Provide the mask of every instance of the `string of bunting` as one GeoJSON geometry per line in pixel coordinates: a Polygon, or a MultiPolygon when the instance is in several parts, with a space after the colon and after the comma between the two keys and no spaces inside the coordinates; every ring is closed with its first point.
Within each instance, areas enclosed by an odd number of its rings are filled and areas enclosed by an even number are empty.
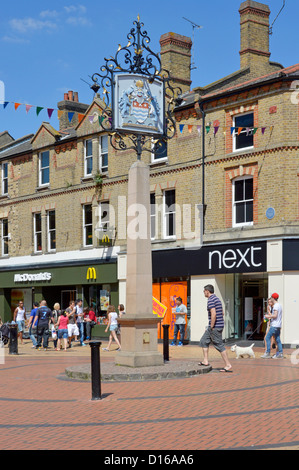
{"type": "MultiPolygon", "coordinates": [[[[236,134],[240,135],[242,131],[246,131],[246,136],[251,135],[255,135],[258,130],[261,129],[262,134],[264,135],[267,128],[268,127],[241,127],[219,126],[214,126],[209,125],[205,126],[205,128],[206,133],[209,134],[209,133],[213,127],[213,132],[214,136],[216,135],[220,128],[226,129],[224,131],[225,134],[229,128],[231,135],[236,134]]],[[[201,125],[195,125],[179,124],[179,129],[182,134],[185,125],[188,129],[189,134],[190,133],[192,132],[194,127],[196,127],[199,135],[201,135],[203,126],[201,125]]],[[[271,133],[273,131],[274,127],[273,125],[269,127],[271,133]]]]}
{"type": "MultiPolygon", "coordinates": [[[[15,110],[16,110],[21,106],[25,106],[26,112],[28,114],[31,108],[36,108],[36,116],[40,116],[39,115],[42,110],[46,110],[48,116],[50,120],[55,109],[57,112],[58,119],[60,119],[62,115],[65,111],[57,109],[58,108],[50,108],[42,106],[38,106],[27,104],[18,103],[18,102],[5,101],[1,104],[3,104],[3,109],[6,109],[9,104],[13,105],[15,110]]],[[[68,112],[68,118],[69,122],[71,122],[75,113],[73,112],[68,112]]],[[[85,116],[85,114],[78,113],[78,119],[80,123],[85,116]]]]}
{"type": "MultiPolygon", "coordinates": [[[[229,128],[231,135],[236,134],[240,135],[242,131],[246,131],[246,135],[255,135],[260,128],[263,135],[268,127],[238,127],[220,126],[216,126],[206,125],[205,128],[206,133],[209,134],[212,128],[215,137],[221,127],[224,128],[224,133],[226,133],[229,128]]],[[[54,108],[50,108],[42,106],[36,106],[28,104],[24,104],[17,102],[6,101],[2,103],[5,110],[9,104],[13,104],[16,111],[20,106],[25,106],[26,112],[28,114],[31,108],[36,108],[36,116],[38,116],[42,110],[46,110],[50,120],[55,109],[59,120],[65,111],[54,108]]],[[[179,124],[179,129],[182,134],[185,125],[188,129],[188,131],[190,134],[195,126],[200,136],[202,132],[202,125],[179,124]]],[[[100,125],[105,117],[99,115],[95,112],[88,116],[90,123],[93,124],[99,121],[100,125]]],[[[70,124],[75,113],[76,112],[67,112],[70,124]]],[[[78,112],[78,122],[81,122],[86,115],[78,112]]],[[[271,133],[274,127],[273,125],[269,128],[271,133]]]]}

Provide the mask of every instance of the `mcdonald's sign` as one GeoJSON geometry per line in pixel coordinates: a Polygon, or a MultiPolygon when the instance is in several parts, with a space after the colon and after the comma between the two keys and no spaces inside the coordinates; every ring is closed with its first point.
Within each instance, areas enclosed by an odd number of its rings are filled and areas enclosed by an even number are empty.
{"type": "Polygon", "coordinates": [[[92,280],[92,279],[96,280],[97,276],[96,275],[96,271],[94,267],[89,267],[87,271],[86,279],[88,280],[92,280]]]}

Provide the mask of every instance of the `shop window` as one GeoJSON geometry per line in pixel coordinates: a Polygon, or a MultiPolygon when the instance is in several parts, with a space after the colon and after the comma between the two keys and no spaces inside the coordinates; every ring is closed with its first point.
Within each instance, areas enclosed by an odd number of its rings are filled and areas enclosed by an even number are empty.
{"type": "Polygon", "coordinates": [[[254,113],[248,113],[236,116],[234,118],[233,126],[235,129],[233,133],[233,150],[236,151],[244,149],[251,148],[254,146],[254,137],[253,133],[254,123],[254,113]]]}
{"type": "Polygon", "coordinates": [[[108,136],[106,135],[100,137],[100,165],[99,165],[101,174],[102,173],[107,173],[108,171],[108,136]]]}
{"type": "Polygon", "coordinates": [[[175,202],[175,190],[165,190],[163,196],[163,232],[164,238],[175,238],[176,235],[175,224],[176,207],[175,202]]]}
{"type": "Polygon", "coordinates": [[[90,204],[86,204],[88,205],[83,205],[83,246],[87,247],[88,246],[92,246],[93,244],[93,234],[92,213],[92,205],[90,204]]]}
{"type": "Polygon", "coordinates": [[[152,148],[152,158],[151,156],[152,163],[164,161],[166,161],[168,157],[167,156],[167,142],[163,141],[162,141],[155,143],[153,141],[152,148]]]}
{"type": "Polygon", "coordinates": [[[152,240],[155,239],[156,233],[156,212],[155,197],[155,193],[151,193],[150,196],[150,224],[151,238],[152,240]]]}
{"type": "Polygon", "coordinates": [[[47,233],[48,247],[48,251],[55,251],[56,249],[56,225],[55,214],[55,210],[51,210],[47,212],[47,233]]]}
{"type": "Polygon", "coordinates": [[[2,195],[7,195],[8,193],[8,163],[4,163],[2,164],[1,173],[2,193],[2,195]]]}
{"type": "Polygon", "coordinates": [[[253,178],[249,177],[241,177],[243,178],[238,178],[233,181],[233,226],[246,225],[253,225],[253,178]]]}
{"type": "Polygon", "coordinates": [[[8,247],[9,236],[8,229],[8,219],[2,219],[1,222],[1,255],[3,256],[8,255],[9,252],[8,247]]]}
{"type": "Polygon", "coordinates": [[[49,151],[45,151],[40,153],[39,158],[39,186],[42,186],[49,185],[50,179],[49,181],[50,175],[50,162],[49,151]]]}
{"type": "Polygon", "coordinates": [[[42,252],[42,222],[41,213],[36,213],[33,215],[34,233],[34,252],[37,253],[42,252]]]}
{"type": "Polygon", "coordinates": [[[92,175],[93,161],[92,143],[92,139],[89,139],[85,141],[84,146],[84,176],[88,176],[92,175]]]}

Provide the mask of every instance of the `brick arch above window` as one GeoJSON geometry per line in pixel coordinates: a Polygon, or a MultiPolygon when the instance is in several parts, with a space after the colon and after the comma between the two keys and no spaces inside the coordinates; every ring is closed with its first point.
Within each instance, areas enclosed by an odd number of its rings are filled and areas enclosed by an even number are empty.
{"type": "Polygon", "coordinates": [[[233,182],[236,178],[245,177],[253,177],[253,223],[254,225],[258,223],[258,163],[247,165],[241,165],[237,167],[229,168],[225,170],[225,222],[226,228],[231,228],[233,225],[233,182]]]}

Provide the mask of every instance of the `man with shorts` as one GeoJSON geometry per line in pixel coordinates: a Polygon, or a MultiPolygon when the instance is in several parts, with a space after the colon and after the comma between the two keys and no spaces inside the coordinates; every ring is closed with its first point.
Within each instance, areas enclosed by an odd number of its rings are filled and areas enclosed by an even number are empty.
{"type": "Polygon", "coordinates": [[[74,336],[76,343],[78,340],[77,338],[80,333],[77,325],[76,316],[76,312],[75,301],[70,301],[69,306],[66,310],[66,313],[68,317],[69,321],[68,326],[68,330],[69,348],[72,346],[71,341],[72,343],[72,339],[74,336]]]}
{"type": "Polygon", "coordinates": [[[207,328],[200,341],[200,345],[203,349],[204,360],[198,364],[204,366],[209,366],[208,358],[209,346],[211,342],[214,345],[215,349],[219,351],[225,364],[225,366],[219,371],[224,372],[232,372],[232,366],[229,361],[222,338],[222,333],[224,326],[224,318],[222,305],[220,300],[214,293],[214,285],[208,285],[204,287],[204,295],[208,300],[207,305],[209,324],[207,328]]]}

